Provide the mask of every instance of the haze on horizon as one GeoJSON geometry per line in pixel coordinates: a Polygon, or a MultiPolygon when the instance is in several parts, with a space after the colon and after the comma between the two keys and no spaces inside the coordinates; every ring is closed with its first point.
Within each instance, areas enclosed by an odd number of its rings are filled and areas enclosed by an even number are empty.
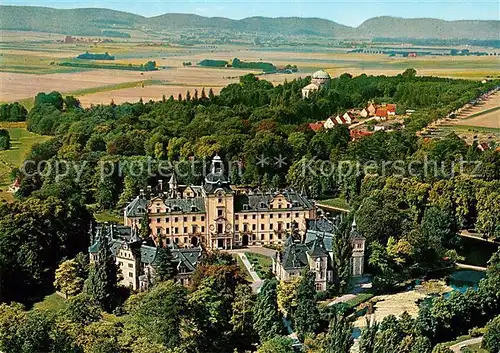
{"type": "Polygon", "coordinates": [[[286,1],[282,0],[265,1],[261,0],[236,0],[232,1],[216,0],[195,1],[191,0],[180,0],[165,2],[161,0],[136,1],[130,0],[84,0],[80,1],[72,0],[2,0],[3,5],[43,6],[63,9],[78,8],[106,8],[133,13],[148,17],[156,16],[166,13],[191,13],[209,17],[225,17],[235,19],[255,16],[274,17],[315,17],[327,19],[346,25],[356,27],[369,18],[380,16],[388,16],[410,18],[436,18],[450,21],[455,20],[500,20],[500,2],[496,0],[406,0],[402,1],[392,0],[331,0],[327,1],[307,0],[286,1]]]}

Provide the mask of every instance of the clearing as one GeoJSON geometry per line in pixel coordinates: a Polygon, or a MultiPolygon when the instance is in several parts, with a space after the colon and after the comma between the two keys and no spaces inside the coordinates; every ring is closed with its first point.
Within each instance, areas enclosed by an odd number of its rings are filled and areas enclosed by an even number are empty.
{"type": "Polygon", "coordinates": [[[0,198],[3,198],[9,201],[13,201],[13,195],[7,191],[11,183],[10,177],[11,169],[15,167],[20,167],[24,161],[25,158],[30,151],[33,145],[50,139],[50,137],[35,134],[31,132],[27,131],[25,127],[19,127],[23,123],[1,123],[0,127],[9,131],[11,142],[11,148],[8,150],[0,151],[0,198]]]}

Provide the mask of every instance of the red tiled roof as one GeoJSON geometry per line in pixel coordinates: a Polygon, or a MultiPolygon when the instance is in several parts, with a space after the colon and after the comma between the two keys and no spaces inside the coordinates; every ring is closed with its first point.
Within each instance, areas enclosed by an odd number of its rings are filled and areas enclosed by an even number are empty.
{"type": "Polygon", "coordinates": [[[315,123],[309,123],[309,127],[315,132],[317,132],[323,128],[323,122],[317,122],[315,123]]]}
{"type": "Polygon", "coordinates": [[[350,131],[350,135],[352,139],[355,139],[363,137],[372,135],[373,133],[374,132],[359,130],[354,129],[350,131]]]}
{"type": "Polygon", "coordinates": [[[385,108],[377,108],[375,115],[375,116],[380,117],[387,117],[387,109],[385,108]]]}
{"type": "Polygon", "coordinates": [[[386,107],[387,111],[390,112],[395,112],[396,110],[396,104],[387,104],[386,107]]]}

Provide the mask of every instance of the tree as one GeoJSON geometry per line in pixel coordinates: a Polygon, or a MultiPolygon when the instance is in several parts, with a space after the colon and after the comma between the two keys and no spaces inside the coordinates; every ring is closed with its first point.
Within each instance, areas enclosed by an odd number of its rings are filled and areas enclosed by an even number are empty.
{"type": "Polygon", "coordinates": [[[258,348],[257,353],[293,353],[294,351],[292,344],[293,344],[293,340],[286,337],[278,336],[270,339],[266,341],[258,348]]]}
{"type": "Polygon", "coordinates": [[[171,281],[166,281],[155,285],[150,291],[131,296],[125,304],[126,311],[129,313],[131,320],[138,328],[141,334],[149,339],[153,342],[160,343],[166,347],[172,349],[179,346],[181,342],[181,324],[183,320],[187,318],[187,292],[182,286],[171,281]]]}
{"type": "Polygon", "coordinates": [[[376,322],[371,323],[367,318],[366,320],[366,327],[362,329],[359,345],[359,349],[360,353],[373,353],[375,348],[376,336],[379,329],[379,324],[376,322]]]}
{"type": "Polygon", "coordinates": [[[486,331],[482,343],[481,347],[491,352],[500,352],[500,315],[490,321],[486,326],[486,331]]]}
{"type": "Polygon", "coordinates": [[[352,321],[343,313],[338,309],[334,308],[329,323],[329,327],[328,332],[325,338],[325,342],[324,353],[344,353],[349,352],[354,342],[352,335],[352,321]]]}
{"type": "Polygon", "coordinates": [[[301,277],[295,277],[288,281],[280,281],[277,288],[277,302],[279,310],[287,317],[293,317],[298,304],[298,288],[301,282],[301,277]]]}
{"type": "Polygon", "coordinates": [[[453,353],[453,351],[447,346],[443,344],[437,344],[432,351],[432,353],[453,353]]]}
{"type": "Polygon", "coordinates": [[[410,353],[429,353],[432,351],[432,347],[431,342],[428,337],[422,336],[417,336],[414,341],[411,349],[410,353]]]}
{"type": "Polygon", "coordinates": [[[103,233],[110,232],[109,227],[103,227],[101,231],[101,235],[98,240],[99,248],[96,261],[90,265],[89,275],[84,285],[84,291],[91,299],[94,303],[98,305],[104,310],[109,312],[114,309],[116,304],[117,292],[118,273],[119,269],[111,252],[109,247],[107,235],[103,233]]]}
{"type": "Polygon", "coordinates": [[[54,287],[58,290],[65,294],[66,297],[74,296],[82,291],[85,279],[85,278],[80,276],[84,270],[80,268],[80,264],[75,259],[67,260],[60,264],[58,268],[55,273],[54,287]]]}
{"type": "Polygon", "coordinates": [[[10,149],[11,144],[9,131],[5,129],[0,129],[0,150],[6,150],[10,149]]]}
{"type": "Polygon", "coordinates": [[[175,264],[173,261],[173,257],[170,250],[167,246],[163,247],[160,243],[157,248],[157,257],[155,263],[156,277],[159,281],[163,281],[170,280],[174,279],[177,274],[177,269],[175,264]]]}
{"type": "Polygon", "coordinates": [[[281,335],[285,332],[281,316],[278,310],[277,301],[277,281],[273,279],[269,280],[265,280],[260,292],[257,296],[257,300],[254,312],[254,326],[260,338],[261,342],[263,342],[275,336],[281,335]]]}
{"type": "Polygon", "coordinates": [[[352,255],[351,228],[352,217],[347,217],[341,222],[337,233],[332,244],[333,259],[334,265],[334,279],[333,288],[336,294],[344,293],[347,287],[350,274],[350,262],[352,255]]]}
{"type": "Polygon", "coordinates": [[[297,309],[294,315],[295,328],[297,332],[299,339],[303,340],[306,334],[311,333],[316,333],[319,327],[319,323],[320,319],[316,301],[316,294],[315,283],[316,273],[312,271],[307,271],[303,276],[300,284],[297,290],[297,309]]]}
{"type": "Polygon", "coordinates": [[[232,314],[230,322],[232,326],[232,332],[233,338],[231,339],[232,343],[231,345],[239,348],[239,351],[250,350],[252,346],[257,340],[257,334],[253,326],[253,315],[255,304],[255,296],[252,292],[252,290],[247,284],[241,284],[236,287],[234,301],[232,305],[232,314]]]}

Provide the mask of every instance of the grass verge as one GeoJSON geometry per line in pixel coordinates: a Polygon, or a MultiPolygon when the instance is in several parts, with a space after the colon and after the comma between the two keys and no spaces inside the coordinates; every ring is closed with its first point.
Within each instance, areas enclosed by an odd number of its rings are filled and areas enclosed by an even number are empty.
{"type": "Polygon", "coordinates": [[[349,211],[349,206],[345,199],[341,198],[332,198],[330,199],[318,200],[318,204],[321,204],[344,210],[349,211]]]}
{"type": "Polygon", "coordinates": [[[241,270],[243,277],[249,282],[253,282],[253,280],[248,270],[241,259],[237,254],[233,254],[233,257],[236,259],[237,263],[241,270]]]}
{"type": "Polygon", "coordinates": [[[262,280],[272,268],[272,259],[267,256],[259,254],[252,253],[246,252],[245,255],[249,261],[253,266],[255,271],[262,280]]]}

